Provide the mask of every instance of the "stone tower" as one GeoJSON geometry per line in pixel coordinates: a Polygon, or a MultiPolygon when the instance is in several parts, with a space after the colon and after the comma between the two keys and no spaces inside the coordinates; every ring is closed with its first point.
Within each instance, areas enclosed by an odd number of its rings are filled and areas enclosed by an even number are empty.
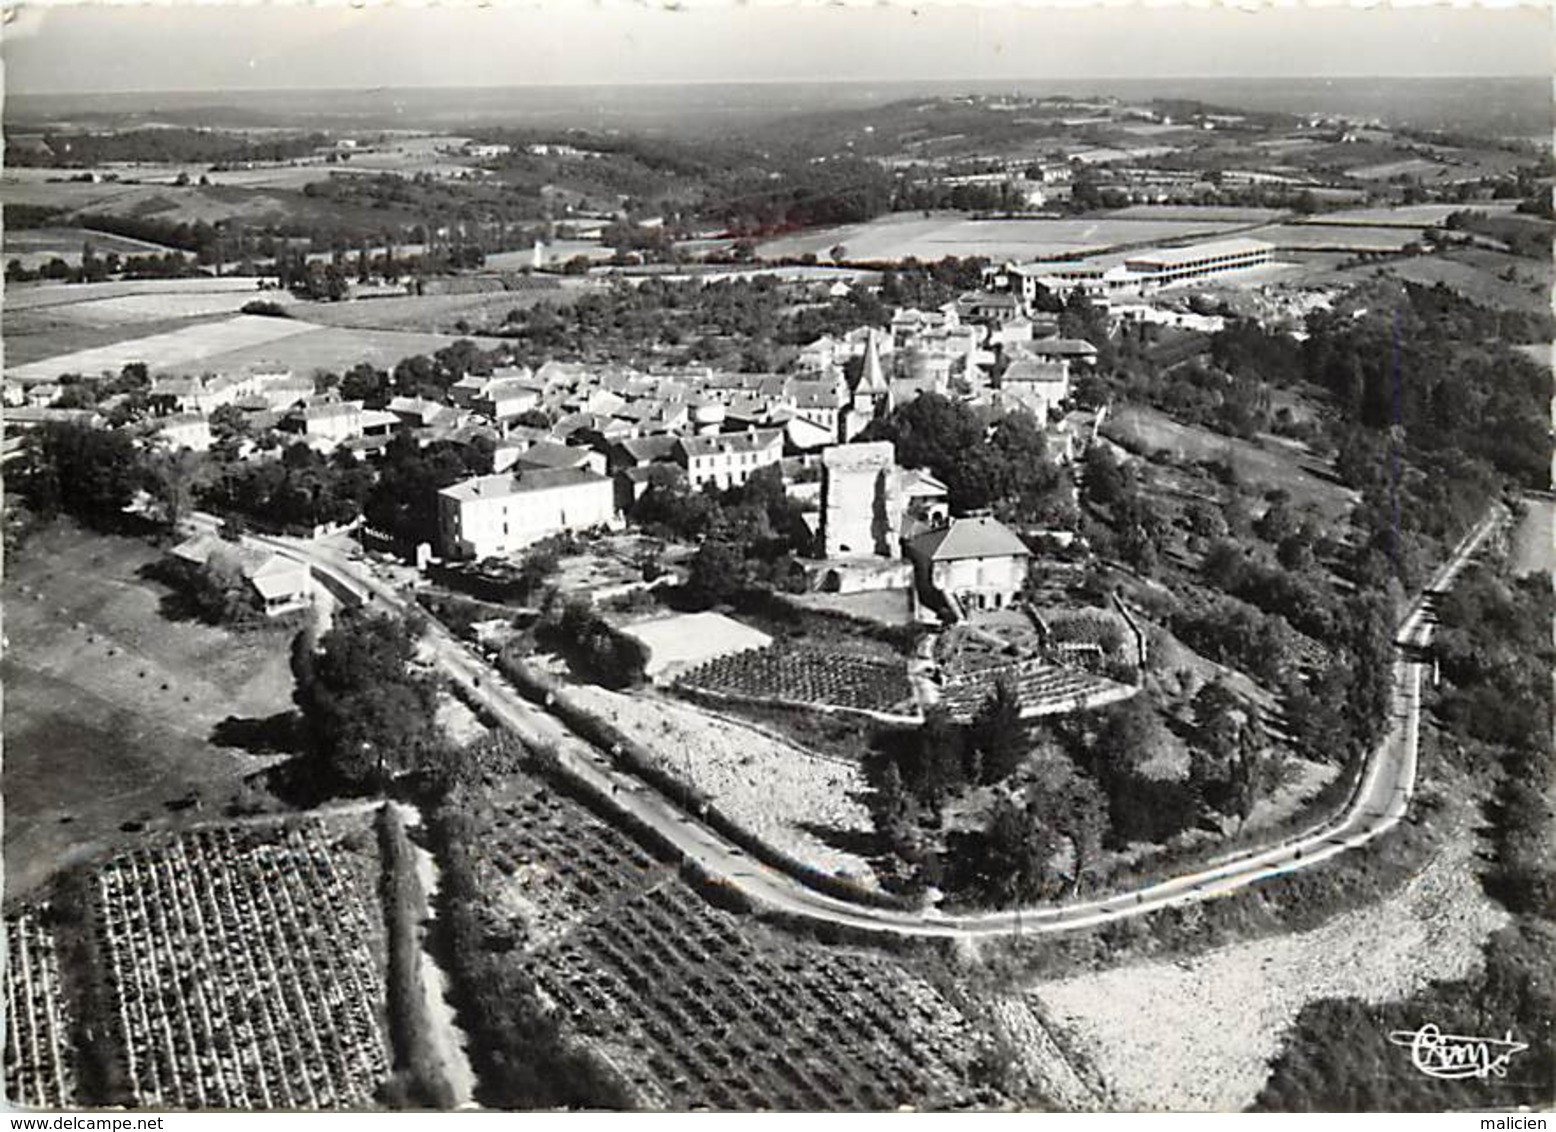
{"type": "Polygon", "coordinates": [[[889,441],[837,445],[822,451],[821,537],[824,558],[874,556],[895,557],[905,503],[901,469],[896,466],[894,445],[889,441]]]}

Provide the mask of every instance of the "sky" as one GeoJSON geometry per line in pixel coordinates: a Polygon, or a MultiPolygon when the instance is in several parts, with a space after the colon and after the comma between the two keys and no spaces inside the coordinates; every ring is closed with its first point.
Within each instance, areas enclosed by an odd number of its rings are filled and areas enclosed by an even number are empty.
{"type": "Polygon", "coordinates": [[[1283,0],[1255,11],[1098,0],[1080,5],[1031,7],[995,2],[875,5],[682,2],[679,8],[553,0],[523,5],[413,7],[408,4],[247,6],[173,4],[160,6],[20,4],[10,13],[0,46],[9,93],[471,86],[852,79],[863,81],[1155,77],[1538,75],[1552,72],[1551,2],[1497,7],[1320,7],[1283,0]]]}

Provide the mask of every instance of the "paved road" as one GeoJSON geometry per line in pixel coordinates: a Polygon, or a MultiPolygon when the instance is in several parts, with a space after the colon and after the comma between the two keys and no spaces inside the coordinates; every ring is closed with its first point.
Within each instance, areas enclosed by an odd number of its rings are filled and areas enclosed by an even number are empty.
{"type": "MultiPolygon", "coordinates": [[[[1369,755],[1353,798],[1335,818],[1271,846],[1231,854],[1182,875],[1131,892],[1072,903],[948,916],[937,909],[900,910],[865,907],[817,892],[787,874],[757,862],[634,777],[613,767],[605,756],[520,695],[491,666],[434,622],[427,641],[444,671],[523,740],[552,747],[565,770],[586,787],[611,800],[648,825],[707,872],[771,911],[886,935],[933,937],[972,937],[1071,931],[1231,893],[1269,878],[1312,867],[1386,833],[1405,817],[1414,789],[1418,754],[1421,688],[1428,662],[1421,656],[1433,633],[1432,601],[1445,591],[1506,516],[1499,508],[1466,537],[1415,604],[1397,630],[1393,726],[1381,746],[1369,755]]],[[[287,539],[263,540],[377,605],[404,607],[404,596],[368,574],[358,560],[327,545],[287,539]]]]}

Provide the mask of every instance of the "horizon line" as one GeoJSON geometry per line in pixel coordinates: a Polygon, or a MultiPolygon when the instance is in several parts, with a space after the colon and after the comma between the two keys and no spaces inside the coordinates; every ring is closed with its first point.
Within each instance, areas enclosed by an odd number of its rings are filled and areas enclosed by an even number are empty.
{"type": "Polygon", "coordinates": [[[1113,75],[937,78],[887,77],[860,79],[839,79],[784,77],[753,78],[643,79],[622,82],[608,80],[575,82],[453,83],[264,87],[187,87],[123,88],[31,91],[13,88],[7,91],[7,99],[24,98],[160,95],[304,93],[318,91],[367,93],[379,91],[550,90],[615,88],[798,85],[846,87],[918,84],[922,85],[1120,82],[1139,83],[1166,82],[1251,82],[1268,83],[1324,81],[1446,81],[1463,80],[1550,81],[1549,74],[1534,72],[1517,74],[1444,73],[1440,74],[1315,74],[1280,76],[1258,75],[1207,75],[1183,74],[1144,76],[1135,74],[1113,75]]]}

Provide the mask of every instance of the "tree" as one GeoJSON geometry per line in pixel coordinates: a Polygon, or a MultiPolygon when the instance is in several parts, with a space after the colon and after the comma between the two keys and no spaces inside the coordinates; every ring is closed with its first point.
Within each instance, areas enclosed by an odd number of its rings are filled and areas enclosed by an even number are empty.
{"type": "Polygon", "coordinates": [[[981,773],[976,780],[986,784],[1001,781],[1015,771],[1027,754],[1029,746],[1021,716],[1019,695],[1009,679],[1002,677],[996,682],[994,690],[980,706],[969,727],[972,748],[981,754],[981,773]]]}
{"type": "Polygon", "coordinates": [[[195,488],[199,477],[202,463],[200,456],[187,448],[179,451],[154,453],[148,458],[146,471],[147,489],[161,506],[164,521],[170,530],[176,531],[193,506],[195,488]]]}
{"type": "Polygon", "coordinates": [[[730,601],[749,585],[749,572],[743,549],[735,543],[724,539],[708,539],[699,547],[690,564],[688,583],[689,589],[709,605],[730,601]]]}
{"type": "Polygon", "coordinates": [[[412,668],[416,642],[408,622],[395,615],[379,615],[348,607],[338,612],[334,626],[320,641],[318,652],[305,663],[293,662],[301,674],[294,694],[307,726],[316,765],[324,784],[354,792],[382,790],[397,776],[419,769],[425,756],[437,748],[433,683],[412,668]]]}
{"type": "Polygon", "coordinates": [[[44,516],[63,510],[90,521],[111,519],[129,505],[143,477],[141,456],[128,434],[73,424],[49,424],[28,434],[22,490],[35,510],[44,516]]]}

